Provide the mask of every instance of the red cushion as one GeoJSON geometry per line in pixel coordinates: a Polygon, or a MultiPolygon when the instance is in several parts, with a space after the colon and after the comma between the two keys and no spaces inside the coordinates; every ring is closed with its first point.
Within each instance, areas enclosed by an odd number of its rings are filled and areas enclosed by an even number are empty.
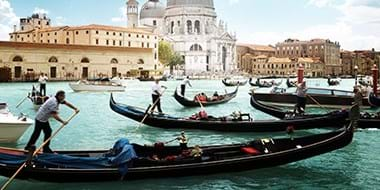
{"type": "Polygon", "coordinates": [[[242,152],[252,155],[256,155],[261,154],[259,153],[261,152],[256,149],[252,147],[242,147],[241,150],[242,152]]]}

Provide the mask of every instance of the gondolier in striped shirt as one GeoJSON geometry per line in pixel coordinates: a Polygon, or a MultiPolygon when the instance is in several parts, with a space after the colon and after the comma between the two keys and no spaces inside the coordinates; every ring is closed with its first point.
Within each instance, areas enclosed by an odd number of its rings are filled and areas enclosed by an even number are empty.
{"type": "Polygon", "coordinates": [[[295,114],[297,110],[299,114],[303,114],[305,112],[306,106],[306,100],[307,102],[306,93],[307,89],[306,87],[306,83],[304,80],[303,82],[297,85],[296,95],[297,97],[297,103],[294,110],[294,112],[295,114]]]}
{"type": "Polygon", "coordinates": [[[190,84],[189,76],[186,76],[184,80],[182,81],[181,86],[181,95],[184,96],[185,94],[186,85],[190,85],[188,86],[192,87],[191,82],[190,84]]]}
{"type": "MultiPolygon", "coordinates": [[[[30,139],[25,148],[25,150],[30,150],[34,149],[35,145],[36,142],[40,135],[41,131],[45,132],[44,133],[44,139],[45,141],[51,136],[52,132],[52,130],[49,123],[49,118],[52,117],[58,121],[65,125],[67,124],[67,121],[62,120],[58,114],[59,106],[60,104],[64,104],[77,112],[79,112],[79,110],[71,104],[69,102],[65,101],[65,92],[63,91],[58,91],[55,97],[53,98],[49,98],[40,108],[37,113],[35,120],[35,127],[32,135],[30,139]]],[[[43,152],[46,153],[53,153],[53,151],[49,148],[50,142],[48,142],[43,148],[43,152]]]]}
{"type": "Polygon", "coordinates": [[[168,87],[162,86],[160,85],[159,82],[161,80],[157,79],[156,78],[155,83],[152,87],[152,98],[153,106],[151,110],[154,111],[157,106],[157,108],[159,113],[163,113],[162,108],[161,110],[161,105],[160,98],[162,95],[162,88],[166,88],[165,89],[168,87]]]}

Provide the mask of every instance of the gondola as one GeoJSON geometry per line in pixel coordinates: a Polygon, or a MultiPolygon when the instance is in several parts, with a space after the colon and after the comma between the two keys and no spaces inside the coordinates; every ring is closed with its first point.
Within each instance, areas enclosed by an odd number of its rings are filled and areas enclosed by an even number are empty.
{"type": "Polygon", "coordinates": [[[50,98],[47,96],[41,96],[39,90],[38,92],[33,84],[32,90],[28,95],[28,97],[32,103],[35,110],[36,109],[40,109],[38,108],[50,98]]]}
{"type": "MultiPolygon", "coordinates": [[[[16,176],[18,179],[43,181],[48,182],[91,182],[108,181],[131,180],[151,178],[161,178],[185,176],[203,175],[228,172],[237,172],[278,166],[310,158],[319,155],[343,148],[351,143],[353,138],[353,130],[350,124],[348,126],[332,132],[293,138],[259,139],[245,143],[224,145],[208,146],[202,146],[203,153],[198,157],[192,157],[184,156],[184,151],[181,150],[179,146],[151,146],[131,144],[132,150],[136,155],[128,162],[121,165],[112,165],[108,163],[97,163],[104,162],[118,155],[110,151],[58,151],[57,154],[40,154],[31,161],[33,165],[25,168],[16,176]],[[164,159],[158,160],[152,159],[153,155],[157,153],[164,159]],[[122,176],[120,169],[127,170],[122,176]],[[69,160],[76,162],[67,162],[69,160]],[[67,161],[62,163],[61,160],[67,161]]],[[[27,158],[27,156],[24,151],[5,148],[0,148],[0,175],[10,177],[27,158]]],[[[189,150],[194,149],[190,147],[189,150]]]]}
{"type": "MultiPolygon", "coordinates": [[[[235,98],[238,92],[239,85],[234,92],[225,94],[226,95],[222,95],[218,96],[221,98],[219,100],[203,102],[202,103],[203,106],[210,106],[214,105],[221,104],[228,102],[234,98],[235,98]]],[[[190,100],[183,96],[179,94],[177,88],[174,93],[174,97],[177,101],[179,103],[185,107],[200,107],[200,105],[198,101],[196,100],[190,100]]]]}
{"type": "Polygon", "coordinates": [[[270,88],[274,86],[274,84],[273,83],[265,82],[264,83],[260,82],[260,79],[259,78],[255,80],[257,81],[253,82],[252,78],[249,79],[249,84],[254,87],[265,88],[270,88]]]}
{"type": "MultiPolygon", "coordinates": [[[[319,127],[333,127],[345,122],[348,115],[347,112],[341,111],[343,112],[336,112],[309,119],[303,118],[299,119],[279,120],[252,120],[248,114],[244,114],[241,118],[237,119],[226,117],[222,117],[218,118],[212,117],[208,119],[198,119],[178,117],[162,114],[149,114],[144,122],[144,124],[154,127],[168,129],[183,129],[208,130],[230,132],[278,132],[285,131],[289,126],[293,126],[296,129],[309,129],[319,127]]],[[[110,104],[111,109],[117,113],[138,122],[142,121],[145,115],[145,110],[131,106],[120,104],[115,102],[111,95],[110,104]]]]}
{"type": "MultiPolygon", "coordinates": [[[[149,78],[138,77],[137,79],[141,82],[152,82],[158,79],[151,77],[149,78]]],[[[162,81],[167,81],[167,78],[165,77],[160,78],[158,80],[159,80],[162,81]]]]}
{"type": "Polygon", "coordinates": [[[233,80],[227,81],[230,80],[226,78],[222,80],[222,82],[225,86],[229,87],[238,86],[245,86],[248,82],[248,80],[241,81],[239,80],[233,80]]]}
{"type": "MultiPolygon", "coordinates": [[[[320,117],[324,114],[311,114],[295,115],[293,112],[289,111],[285,111],[278,107],[273,106],[264,104],[257,101],[254,94],[252,94],[250,102],[252,107],[253,107],[258,110],[270,115],[279,119],[300,118],[307,118],[320,117]]],[[[362,113],[360,118],[358,122],[358,128],[366,129],[373,128],[380,128],[380,113],[376,114],[364,113],[362,113]]]]}
{"type": "Polygon", "coordinates": [[[380,97],[376,96],[373,92],[371,92],[368,98],[368,100],[369,104],[373,107],[380,107],[380,97]]]}
{"type": "Polygon", "coordinates": [[[340,81],[338,80],[333,80],[330,78],[329,77],[327,82],[329,86],[336,86],[340,84],[340,81]]]}
{"type": "Polygon", "coordinates": [[[297,86],[297,82],[293,81],[290,81],[289,77],[286,82],[288,88],[296,87],[297,86]]]}
{"type": "MultiPolygon", "coordinates": [[[[354,101],[354,93],[350,91],[339,90],[323,88],[307,88],[306,95],[307,93],[307,105],[313,107],[317,107],[322,106],[330,108],[339,108],[351,106],[354,101]]],[[[296,103],[296,94],[287,92],[284,89],[283,91],[277,90],[276,92],[270,93],[255,93],[255,96],[258,101],[263,102],[284,106],[289,106],[293,107],[296,103]]],[[[363,103],[362,101],[364,107],[370,107],[368,101],[368,97],[363,97],[363,103]]]]}

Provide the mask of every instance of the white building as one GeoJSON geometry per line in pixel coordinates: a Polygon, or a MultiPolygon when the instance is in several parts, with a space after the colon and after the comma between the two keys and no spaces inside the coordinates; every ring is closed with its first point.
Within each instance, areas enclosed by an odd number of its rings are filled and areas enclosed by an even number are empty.
{"type": "MultiPolygon", "coordinates": [[[[156,33],[160,34],[164,39],[172,43],[174,50],[184,57],[186,74],[198,73],[211,71],[212,72],[230,72],[236,69],[236,37],[228,33],[226,24],[222,21],[217,22],[217,15],[215,11],[213,0],[167,0],[166,7],[157,0],[149,0],[142,6],[140,14],[140,25],[155,28],[156,33]]],[[[129,21],[127,22],[135,23],[135,21],[129,21]]]]}

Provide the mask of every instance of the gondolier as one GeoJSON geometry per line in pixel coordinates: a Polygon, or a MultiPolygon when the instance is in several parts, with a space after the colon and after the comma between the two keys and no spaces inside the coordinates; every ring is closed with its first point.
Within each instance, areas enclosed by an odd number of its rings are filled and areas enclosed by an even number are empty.
{"type": "Polygon", "coordinates": [[[38,81],[40,86],[40,95],[42,96],[46,96],[46,85],[48,78],[46,74],[44,75],[42,72],[41,74],[38,81]]]}
{"type": "Polygon", "coordinates": [[[156,78],[155,83],[152,87],[152,98],[153,106],[151,110],[154,111],[157,106],[157,108],[158,112],[163,113],[162,108],[161,110],[161,105],[160,98],[162,95],[162,88],[166,88],[165,89],[168,87],[162,86],[160,85],[159,82],[161,80],[157,79],[156,78]]]}
{"type": "Polygon", "coordinates": [[[186,76],[184,80],[182,81],[181,86],[181,95],[184,96],[185,94],[186,85],[190,85],[188,86],[192,87],[191,82],[190,84],[189,76],[186,76]]]}
{"type": "MultiPolygon", "coordinates": [[[[59,104],[64,104],[77,112],[79,112],[79,110],[71,104],[69,102],[65,101],[65,92],[63,91],[58,91],[55,97],[51,98],[42,105],[38,111],[35,120],[35,127],[32,135],[26,147],[25,146],[25,150],[29,150],[33,148],[42,131],[44,132],[44,139],[45,141],[51,136],[52,130],[49,123],[49,118],[52,117],[58,121],[65,125],[67,124],[67,121],[62,120],[58,114],[59,106],[59,104]]],[[[49,148],[50,142],[49,142],[44,146],[43,151],[45,153],[53,153],[53,151],[49,148]]]]}
{"type": "Polygon", "coordinates": [[[297,97],[297,102],[296,106],[294,110],[294,113],[296,113],[296,110],[299,114],[303,114],[305,112],[306,106],[306,100],[307,102],[306,93],[307,89],[306,87],[306,83],[304,80],[302,83],[297,85],[296,95],[297,97]]]}

